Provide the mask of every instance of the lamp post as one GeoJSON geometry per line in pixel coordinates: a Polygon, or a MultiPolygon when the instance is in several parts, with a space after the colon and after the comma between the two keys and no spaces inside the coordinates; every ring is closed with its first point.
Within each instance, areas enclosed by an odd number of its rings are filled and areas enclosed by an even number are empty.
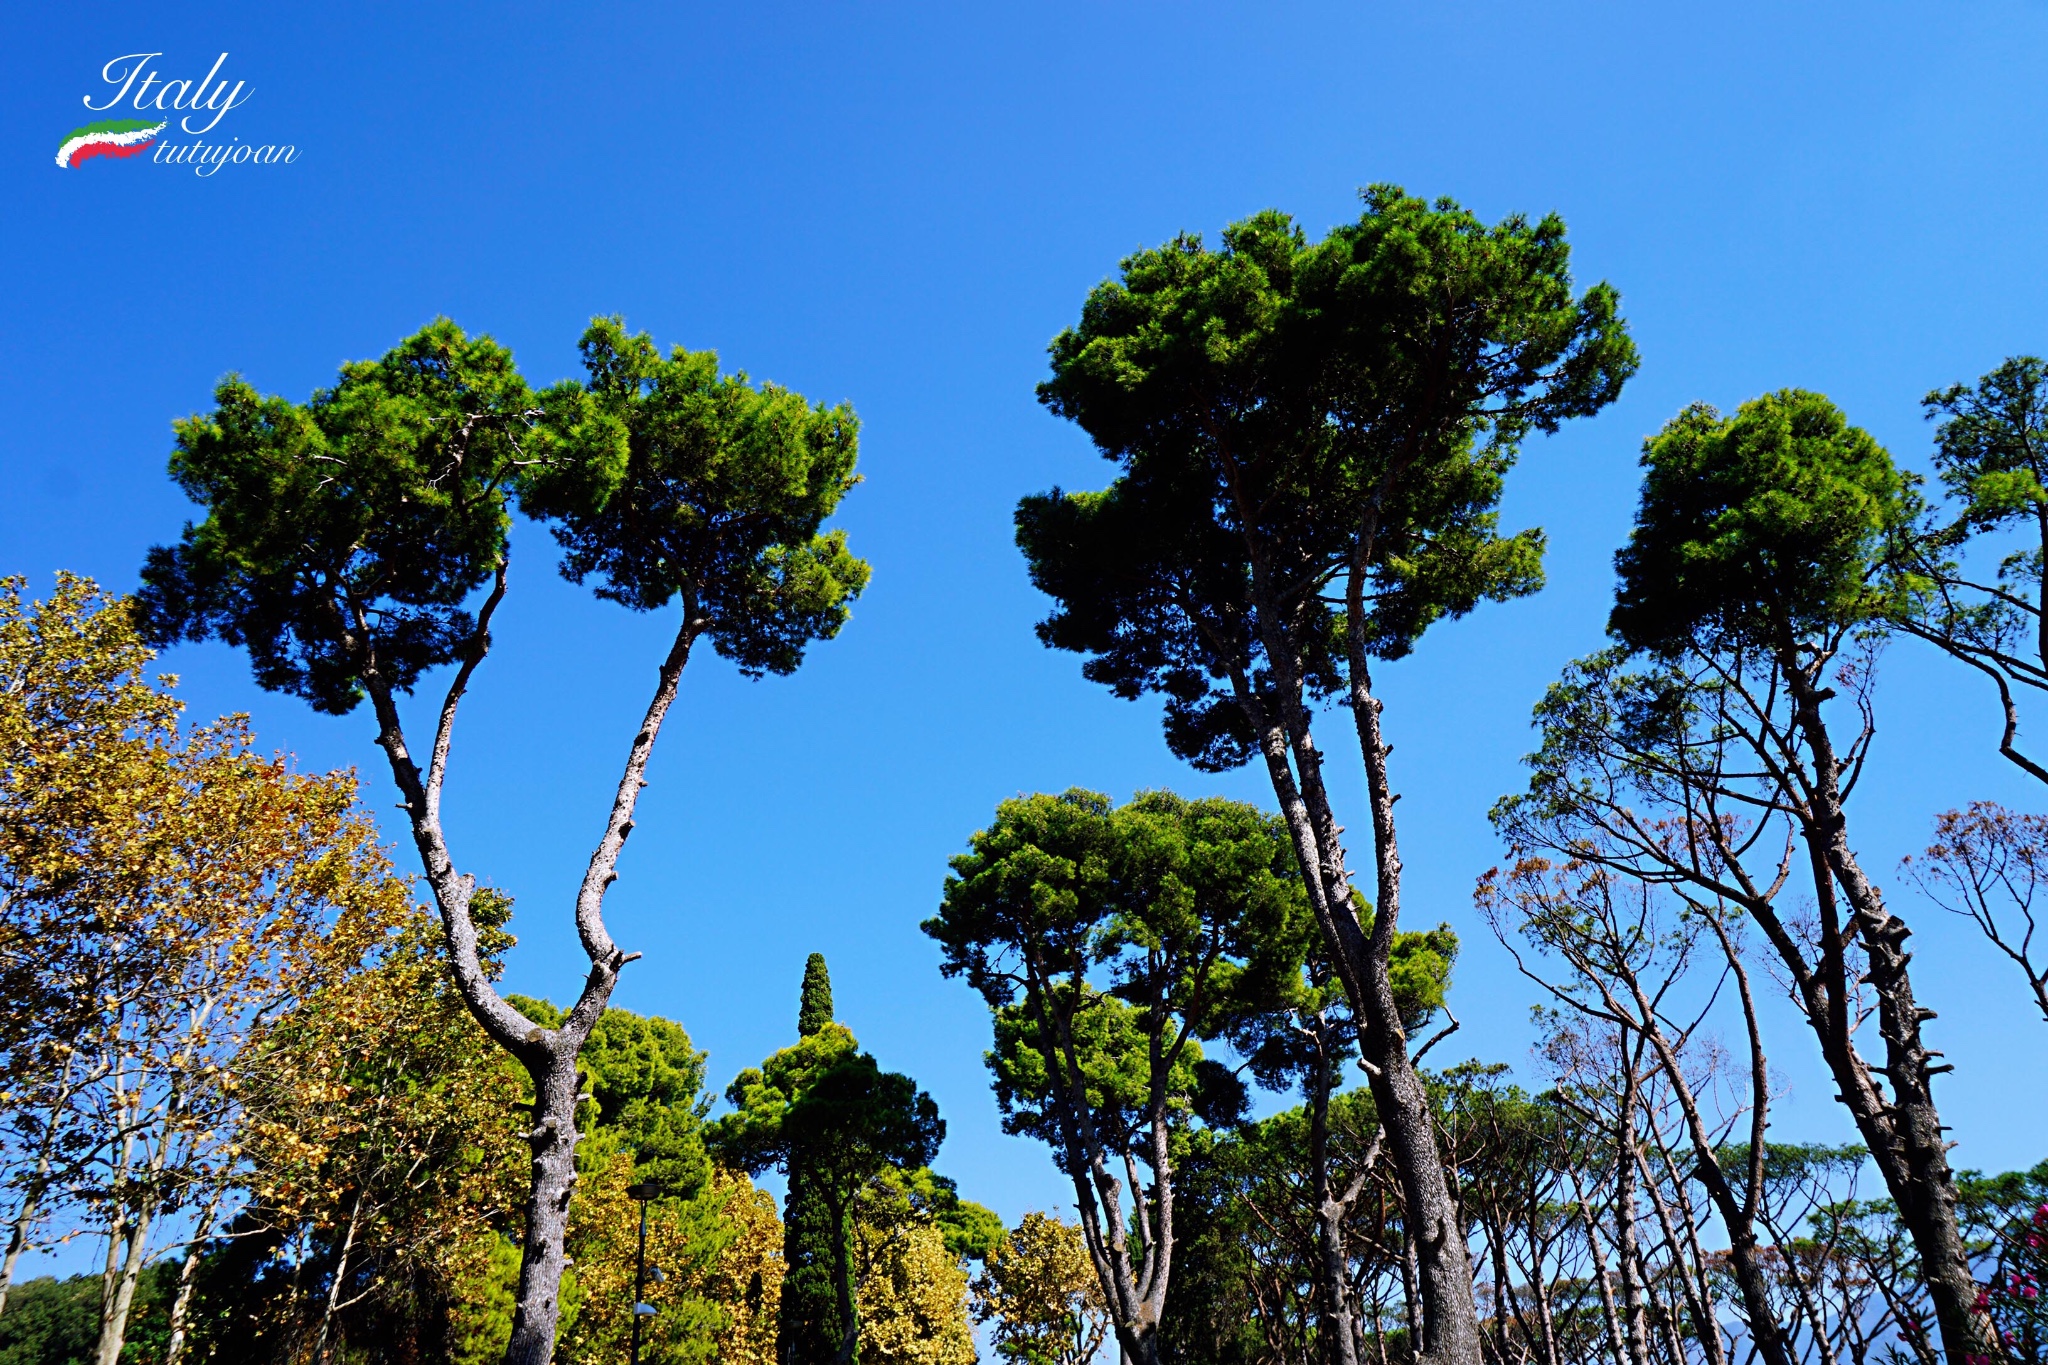
{"type": "MultiPolygon", "coordinates": [[[[646,1261],[647,1212],[649,1203],[661,1194],[659,1186],[652,1182],[644,1182],[627,1187],[626,1194],[640,1204],[639,1237],[633,1295],[633,1316],[631,1340],[631,1365],[639,1365],[642,1324],[643,1319],[653,1316],[658,1311],[642,1299],[647,1270],[646,1261]]],[[[665,1276],[657,1267],[655,1273],[657,1280],[665,1280],[665,1276]]]]}

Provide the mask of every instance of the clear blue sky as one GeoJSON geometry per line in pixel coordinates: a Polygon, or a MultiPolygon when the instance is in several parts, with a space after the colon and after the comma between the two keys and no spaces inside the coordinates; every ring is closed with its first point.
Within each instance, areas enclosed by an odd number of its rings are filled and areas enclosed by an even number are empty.
{"type": "MultiPolygon", "coordinates": [[[[172,418],[203,408],[225,370],[297,399],[442,312],[509,345],[536,382],[572,374],[578,331],[598,311],[862,414],[865,482],[840,521],[876,574],[849,627],[793,678],[748,684],[707,652],[689,670],[609,912],[618,939],[647,956],[627,973],[617,1003],[678,1018],[709,1052],[716,1083],[791,1039],[803,955],[828,954],[841,1015],[882,1059],[931,1088],[952,1126],[940,1167],[1008,1216],[1066,1199],[1041,1148],[1001,1136],[980,1063],[987,1017],[919,933],[952,855],[1005,795],[1082,784],[1119,796],[1160,785],[1271,802],[1257,776],[1199,777],[1164,752],[1152,705],[1115,702],[1031,635],[1042,609],[1009,538],[1019,494],[1108,477],[1082,437],[1035,406],[1046,343],[1126,251],[1276,206],[1318,233],[1355,213],[1356,187],[1384,179],[1497,216],[1558,210],[1570,225],[1578,277],[1620,288],[1645,365],[1614,408],[1526,451],[1505,520],[1550,531],[1550,588],[1435,632],[1386,678],[1414,922],[1452,921],[1466,939],[1454,999],[1465,1053],[1527,1067],[1531,994],[1470,912],[1472,880],[1498,856],[1483,812],[1518,781],[1530,705],[1566,659],[1597,647],[1643,436],[1693,399],[1727,405],[1786,384],[1826,390],[1910,465],[1926,464],[1920,394],[2047,345],[2048,4],[1991,0],[1977,5],[674,5],[26,7],[8,11],[0,93],[0,572],[80,571],[127,589],[149,544],[174,537],[189,509],[163,474],[172,418]],[[143,50],[171,77],[198,77],[222,51],[249,96],[218,131],[301,149],[292,166],[231,166],[210,178],[140,160],[57,170],[51,158],[110,57],[143,50]]],[[[557,580],[546,538],[523,532],[496,650],[463,716],[448,799],[458,861],[519,896],[513,988],[565,996],[581,974],[567,910],[666,633],[557,580]]],[[[1966,1165],[2001,1168],[2046,1157],[2043,1027],[2001,962],[1894,886],[1921,926],[1915,966],[1956,1073],[1939,1091],[1966,1165]]],[[[1855,841],[1878,871],[1923,844],[1934,812],[1982,795],[2038,809],[2041,796],[1996,759],[1989,699],[1965,677],[1902,646],[1886,659],[1875,771],[1855,813],[1855,841]]],[[[358,765],[377,808],[393,801],[367,716],[329,719],[251,686],[242,657],[213,645],[169,655],[197,714],[250,711],[261,741],[312,767],[358,765]]],[[[1847,1141],[1809,1038],[1781,1015],[1773,1053],[1790,1086],[1778,1136],[1847,1141]]],[[[1356,762],[1335,763],[1358,830],[1356,762]]]]}

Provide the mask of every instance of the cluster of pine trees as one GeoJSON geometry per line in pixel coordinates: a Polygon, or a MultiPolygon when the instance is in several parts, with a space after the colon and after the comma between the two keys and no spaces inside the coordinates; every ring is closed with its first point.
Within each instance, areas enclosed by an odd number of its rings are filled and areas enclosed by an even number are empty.
{"type": "Polygon", "coordinates": [[[48,602],[0,599],[0,989],[33,1007],[6,1015],[0,1130],[11,1231],[0,1301],[0,1361],[776,1361],[778,1365],[965,1364],[982,1344],[1027,1365],[1095,1360],[1426,1365],[1890,1365],[2042,1360],[2048,1169],[1992,1177],[1951,1167],[1931,1021],[1907,942],[1923,907],[1971,920],[2048,1014],[2048,965],[2032,961],[2048,820],[1984,803],[1937,817],[1931,847],[1892,876],[1858,853],[1854,809],[1883,711],[1876,662],[1896,640],[1936,648],[1996,705],[1999,754],[2048,782],[2020,741],[2023,705],[2048,686],[2048,365],[2027,356],[1928,397],[1938,495],[1821,394],[1794,389],[1679,413],[1642,447],[1642,487],[1602,651],[1572,663],[1540,700],[1527,786],[1492,807],[1504,858],[1476,884],[1473,919],[1513,954],[1539,1011],[1538,1079],[1514,1085],[1452,1017],[1456,930],[1405,924],[1392,713],[1376,679],[1440,623],[1541,588],[1544,534],[1500,529],[1498,506],[1525,442],[1611,405],[1639,363],[1613,287],[1575,285],[1561,221],[1501,220],[1374,186],[1358,218],[1315,241],[1277,211],[1129,256],[1053,343],[1043,405],[1084,429],[1116,471],[1106,488],[1024,496],[1015,538],[1051,609],[1038,634],[1122,698],[1156,697],[1168,747],[1197,770],[1263,772],[1273,807],[1165,792],[1021,794],[965,841],[922,928],[990,1012],[986,1065],[1006,1130],[1044,1143],[1073,1200],[1008,1227],[932,1170],[946,1130],[933,1100],[836,1020],[823,958],[806,967],[795,1043],[736,1075],[713,1119],[704,1059],[678,1024],[610,1007],[631,962],[604,923],[655,748],[703,644],[750,675],[790,673],[843,626],[870,573],[828,521],[858,480],[856,417],[597,318],[580,339],[587,377],[534,389],[499,345],[440,320],[301,403],[223,380],[212,413],[178,422],[172,473],[203,515],[149,555],[132,601],[67,578],[48,602]],[[548,527],[569,580],[675,627],[567,913],[590,968],[566,1008],[499,989],[512,905],[460,859],[440,812],[459,716],[507,594],[515,515],[548,527]],[[237,723],[185,728],[149,650],[212,637],[248,651],[259,682],[335,715],[369,704],[420,880],[400,878],[342,775],[306,776],[260,756],[237,723]],[[1817,1051],[1856,1143],[1833,1147],[1774,1141],[1772,1055],[1817,1051]],[[25,1250],[84,1235],[106,1250],[102,1273],[5,1289],[25,1250]],[[1352,752],[1369,818],[1347,835],[1325,771],[1352,752]],[[399,703],[432,680],[439,701],[421,730],[399,703]],[[780,1213],[753,1178],[786,1179],[780,1213]]]}

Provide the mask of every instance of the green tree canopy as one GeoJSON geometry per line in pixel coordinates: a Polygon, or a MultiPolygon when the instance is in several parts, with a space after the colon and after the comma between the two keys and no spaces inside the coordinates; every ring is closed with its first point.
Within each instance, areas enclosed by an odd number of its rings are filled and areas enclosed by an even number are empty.
{"type": "MultiPolygon", "coordinates": [[[[853,1253],[854,1222],[866,1197],[879,1182],[930,1165],[946,1131],[935,1104],[907,1075],[883,1072],[872,1056],[859,1051],[850,1031],[839,1023],[828,1023],[736,1077],[726,1093],[735,1110],[716,1121],[710,1132],[713,1148],[727,1163],[755,1173],[776,1167],[802,1183],[802,1200],[792,1191],[792,1217],[813,1199],[822,1210],[830,1281],[836,1308],[836,1340],[823,1341],[842,1365],[854,1358],[860,1341],[859,1291],[853,1253]]],[[[792,1325],[785,1314],[783,1340],[812,1339],[805,1323],[792,1325]]],[[[816,1268],[791,1266],[792,1273],[816,1268]]]]}
{"type": "Polygon", "coordinates": [[[1424,1222],[1425,1353],[1478,1365],[1480,1344],[1470,1276],[1449,1224],[1456,1215],[1387,977],[1400,911],[1400,861],[1372,661],[1403,657],[1432,623],[1534,591],[1541,581],[1541,533],[1500,534],[1497,503],[1522,439],[1609,404],[1638,363],[1612,288],[1574,289],[1562,221],[1511,217],[1491,227],[1448,199],[1430,203],[1383,184],[1365,191],[1361,217],[1311,244],[1287,216],[1269,211],[1231,226],[1216,250],[1191,235],[1133,256],[1088,298],[1078,326],[1056,337],[1042,402],[1083,426],[1120,474],[1100,493],[1046,492],[1019,503],[1016,529],[1035,584],[1056,600],[1039,633],[1047,644],[1088,655],[1083,673],[1125,697],[1161,694],[1168,746],[1204,770],[1263,760],[1340,980],[1355,1010],[1411,1208],[1424,1222]],[[1373,816],[1379,920],[1369,939],[1353,910],[1340,825],[1328,800],[1310,718],[1314,704],[1342,690],[1356,724],[1373,816]]]}
{"type": "Polygon", "coordinates": [[[426,670],[459,658],[476,625],[463,603],[489,579],[505,552],[510,499],[542,411],[506,349],[441,318],[376,360],[344,364],[337,383],[303,403],[261,394],[236,374],[216,388],[214,412],[177,421],[171,475],[207,515],[176,544],[149,552],[139,602],[147,632],[159,642],[213,635],[248,649],[259,685],[303,697],[323,712],[344,714],[361,701],[365,649],[396,690],[409,690],[426,670]]]}
{"type": "Polygon", "coordinates": [[[1943,1071],[1922,1030],[1936,1013],[1918,1003],[1905,942],[1911,931],[1861,865],[1846,813],[1876,733],[1871,679],[1885,627],[1908,618],[1927,581],[1891,557],[1918,518],[1917,494],[1885,450],[1821,394],[1787,389],[1747,402],[1729,419],[1701,405],[1685,410],[1643,446],[1644,488],[1631,541],[1616,557],[1620,580],[1609,628],[1619,646],[1571,666],[1536,710],[1542,738],[1528,795],[1499,803],[1494,818],[1520,855],[1559,855],[1736,908],[1762,931],[1829,1066],[1836,1088],[1909,1228],[1949,1361],[1961,1365],[1993,1348],[1955,1212],[1954,1182],[1931,1082],[1943,1071]],[[1860,1053],[1858,997],[1882,1018],[1883,1067],[1860,1053]],[[1807,884],[1813,927],[1784,919],[1777,900],[1796,876],[1807,884]]]}
{"type": "Polygon", "coordinates": [[[1219,1032],[1236,1012],[1292,989],[1312,927],[1282,822],[1241,803],[1149,791],[1120,808],[1096,793],[1075,790],[1008,800],[951,866],[940,909],[923,927],[942,947],[944,974],[966,977],[993,1012],[994,1044],[988,1058],[1006,1130],[1043,1139],[1072,1180],[1104,1292],[1123,1345],[1137,1359],[1153,1359],[1172,1255],[1171,1134],[1196,1116],[1235,1118],[1243,1107],[1242,1088],[1218,1067],[1203,1064],[1198,1038],[1219,1032]],[[1148,1168],[1151,1187],[1126,1189],[1122,1173],[1148,1168]],[[1142,1256],[1126,1242],[1127,1227],[1141,1228],[1142,1256]]]}
{"type": "Polygon", "coordinates": [[[2048,781],[2048,768],[2016,747],[2021,715],[2014,688],[2048,691],[2048,459],[2048,363],[2033,355],[2011,357],[1972,385],[1957,384],[1930,393],[1922,400],[1927,417],[1938,422],[1933,462],[1948,499],[1892,547],[1895,571],[1926,585],[1900,620],[1901,627],[1974,668],[1993,683],[2004,711],[2000,753],[2039,781],[2048,781]]]}
{"type": "Polygon", "coordinates": [[[1980,531],[2009,527],[2027,531],[2029,543],[2007,567],[2015,577],[2037,589],[2041,581],[2042,555],[2037,527],[2048,508],[2048,363],[2035,356],[2012,356],[1973,385],[1956,384],[1929,393],[1922,401],[1927,418],[1937,420],[1935,464],[1939,479],[1957,503],[1957,513],[1970,529],[1980,531]]]}
{"type": "Polygon", "coordinates": [[[1910,477],[1897,470],[1886,450],[1821,394],[1789,389],[1748,401],[1727,419],[1705,404],[1691,406],[1645,443],[1642,460],[1645,475],[1636,526],[1616,561],[1620,582],[1609,630],[1630,647],[1668,654],[1704,634],[1776,651],[1817,632],[1832,632],[1880,617],[1893,608],[1879,575],[1889,536],[1907,527],[1917,510],[1910,477]]]}
{"type": "Polygon", "coordinates": [[[830,1175],[850,1202],[857,1188],[891,1166],[908,1169],[928,1165],[943,1138],[944,1124],[933,1102],[906,1075],[882,1072],[873,1057],[859,1050],[845,1026],[831,1023],[738,1076],[726,1093],[735,1110],[714,1123],[711,1136],[718,1151],[735,1165],[753,1172],[787,1167],[792,1160],[830,1175]]]}
{"type": "Polygon", "coordinates": [[[790,391],[718,372],[716,354],[677,349],[664,361],[647,334],[629,335],[617,317],[594,320],[579,343],[589,380],[533,393],[503,347],[441,318],[376,361],[345,364],[339,382],[304,404],[262,395],[232,374],[216,391],[216,411],[178,422],[172,475],[207,514],[176,546],[153,549],[144,568],[140,610],[156,640],[214,635],[249,649],[261,685],[307,697],[320,711],[347,712],[361,700],[364,666],[375,666],[395,690],[409,690],[428,668],[462,658],[477,627],[464,605],[504,560],[513,498],[528,515],[551,521],[572,582],[596,576],[598,595],[644,612],[684,596],[691,620],[747,672],[791,672],[807,641],[835,635],[869,574],[839,534],[817,529],[856,481],[857,422],[849,406],[812,406],[790,391]]]}
{"type": "Polygon", "coordinates": [[[561,385],[549,392],[550,454],[527,471],[521,486],[522,510],[553,522],[566,576],[578,584],[595,575],[597,595],[641,611],[657,609],[679,596],[719,650],[749,674],[794,672],[809,641],[835,636],[868,578],[868,566],[847,551],[844,533],[818,531],[854,483],[858,423],[849,405],[815,405],[773,384],[752,385],[745,374],[720,374],[716,354],[676,348],[663,360],[648,334],[629,335],[619,317],[594,319],[578,343],[589,378],[584,386],[561,385]]]}
{"type": "Polygon", "coordinates": [[[1399,658],[1432,622],[1539,585],[1541,534],[1498,535],[1495,508],[1521,438],[1609,403],[1636,363],[1612,290],[1602,284],[1574,298],[1561,221],[1511,218],[1491,229],[1447,200],[1433,205],[1382,185],[1367,192],[1362,217],[1312,244],[1287,215],[1266,211],[1227,228],[1217,250],[1190,236],[1134,255],[1087,299],[1079,325],[1056,337],[1041,402],[1081,425],[1122,472],[1103,493],[1048,492],[1020,502],[1016,527],[1036,585],[1058,603],[1039,631],[1047,644],[1091,655],[1084,672],[1126,697],[1154,690],[1166,698],[1168,743],[1201,768],[1235,767],[1253,755],[1257,723],[1243,708],[1260,693],[1337,690],[1347,628],[1376,657],[1399,658]],[[1355,567],[1366,581],[1348,628],[1331,586],[1355,567]]]}

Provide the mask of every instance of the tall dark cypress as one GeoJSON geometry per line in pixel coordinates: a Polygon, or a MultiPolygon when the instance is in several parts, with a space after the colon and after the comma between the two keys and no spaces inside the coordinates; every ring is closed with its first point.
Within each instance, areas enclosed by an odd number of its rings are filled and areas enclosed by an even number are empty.
{"type": "MultiPolygon", "coordinates": [[[[778,1324],[778,1360],[781,1365],[826,1365],[835,1359],[842,1335],[832,1277],[834,1248],[830,1215],[822,1199],[811,1190],[805,1167],[792,1161],[788,1171],[788,1191],[784,1210],[785,1268],[778,1324]]],[[[831,988],[824,955],[813,952],[806,961],[797,1027],[801,1036],[812,1036],[833,1021],[831,988]]]]}
{"type": "Polygon", "coordinates": [[[802,986],[798,1026],[800,1036],[812,1036],[834,1019],[831,985],[825,959],[822,953],[813,952],[807,959],[802,986]]]}

